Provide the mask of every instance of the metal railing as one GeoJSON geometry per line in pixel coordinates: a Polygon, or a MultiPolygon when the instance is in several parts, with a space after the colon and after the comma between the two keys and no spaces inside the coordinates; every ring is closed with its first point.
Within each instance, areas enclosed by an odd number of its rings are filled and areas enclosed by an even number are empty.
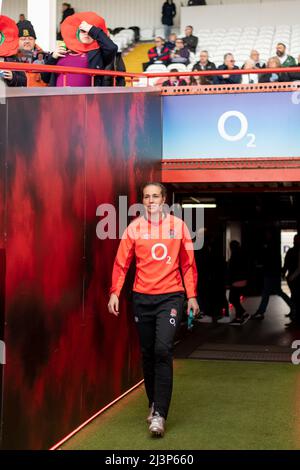
{"type": "MultiPolygon", "coordinates": [[[[171,72],[140,73],[122,72],[104,70],[80,68],[76,67],[69,67],[53,65],[26,64],[15,62],[1,62],[0,68],[4,70],[18,71],[22,71],[26,73],[34,72],[39,73],[52,73],[63,74],[63,85],[67,87],[67,74],[74,74],[87,75],[92,77],[92,87],[94,84],[95,77],[102,76],[113,78],[113,86],[116,86],[116,80],[118,77],[122,77],[132,86],[142,78],[146,78],[148,87],[150,79],[158,78],[181,77],[195,77],[200,76],[209,77],[227,75],[269,74],[292,73],[300,73],[300,67],[290,67],[254,69],[213,70],[197,71],[171,72]]],[[[174,68],[177,66],[174,63],[174,68]]],[[[157,85],[161,87],[163,85],[157,85]]]]}

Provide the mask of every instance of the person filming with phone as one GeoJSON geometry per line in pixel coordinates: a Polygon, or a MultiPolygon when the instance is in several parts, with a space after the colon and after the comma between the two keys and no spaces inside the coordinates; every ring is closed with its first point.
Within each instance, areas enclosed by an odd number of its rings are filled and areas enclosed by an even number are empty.
{"type": "MultiPolygon", "coordinates": [[[[70,16],[61,24],[61,31],[64,42],[59,44],[55,51],[46,58],[45,65],[53,65],[103,70],[106,66],[112,62],[116,55],[118,49],[108,36],[108,31],[104,19],[99,16],[95,13],[88,12],[86,13],[78,13],[70,16]]],[[[66,73],[67,74],[47,73],[42,73],[42,79],[50,86],[55,86],[88,87],[92,86],[92,77],[86,74],[66,73]]],[[[102,86],[103,80],[103,76],[94,76],[94,86],[102,86]]]]}

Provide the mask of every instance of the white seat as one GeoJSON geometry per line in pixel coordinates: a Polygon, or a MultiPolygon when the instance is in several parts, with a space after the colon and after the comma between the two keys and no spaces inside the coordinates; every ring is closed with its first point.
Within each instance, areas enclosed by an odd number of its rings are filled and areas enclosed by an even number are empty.
{"type": "Polygon", "coordinates": [[[224,28],[216,28],[212,30],[212,33],[225,33],[226,31],[226,29],[224,28]]]}
{"type": "Polygon", "coordinates": [[[122,48],[125,49],[130,45],[130,43],[128,37],[124,36],[119,36],[115,37],[115,39],[122,43],[122,48]]]}
{"type": "Polygon", "coordinates": [[[140,31],[140,40],[145,41],[151,41],[153,38],[154,37],[153,32],[153,28],[142,28],[140,31]]]}
{"type": "Polygon", "coordinates": [[[126,29],[122,31],[123,33],[127,34],[127,35],[129,38],[132,44],[133,41],[134,43],[135,38],[135,34],[133,30],[131,29],[126,29]]]}
{"type": "Polygon", "coordinates": [[[164,29],[160,27],[156,27],[158,28],[155,28],[154,32],[154,36],[156,37],[160,37],[164,38],[165,36],[164,29]]]}
{"type": "Polygon", "coordinates": [[[196,59],[196,57],[195,53],[191,52],[190,51],[189,59],[190,63],[195,63],[196,59]]]}
{"type": "Polygon", "coordinates": [[[245,32],[253,32],[257,33],[258,29],[257,27],[246,27],[242,30],[245,32]]]}
{"type": "Polygon", "coordinates": [[[155,73],[164,72],[166,73],[167,71],[167,67],[163,64],[150,64],[145,71],[148,73],[151,72],[155,73]]]}
{"type": "Polygon", "coordinates": [[[124,41],[120,38],[119,39],[115,37],[113,40],[113,41],[118,47],[118,52],[122,51],[121,52],[125,49],[125,45],[124,41]]]}

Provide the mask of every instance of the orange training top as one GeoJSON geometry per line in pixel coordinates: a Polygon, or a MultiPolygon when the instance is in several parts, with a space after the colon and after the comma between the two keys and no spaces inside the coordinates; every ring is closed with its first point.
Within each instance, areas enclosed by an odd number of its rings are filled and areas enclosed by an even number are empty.
{"type": "Polygon", "coordinates": [[[118,249],[114,264],[112,276],[112,286],[110,292],[119,296],[128,270],[134,254],[136,258],[136,272],[133,291],[151,295],[177,292],[186,290],[187,298],[196,297],[197,275],[193,246],[188,228],[182,220],[174,216],[168,214],[158,223],[150,222],[143,216],[137,218],[128,226],[123,235],[118,249]],[[185,290],[183,286],[182,277],[184,282],[185,290]]]}

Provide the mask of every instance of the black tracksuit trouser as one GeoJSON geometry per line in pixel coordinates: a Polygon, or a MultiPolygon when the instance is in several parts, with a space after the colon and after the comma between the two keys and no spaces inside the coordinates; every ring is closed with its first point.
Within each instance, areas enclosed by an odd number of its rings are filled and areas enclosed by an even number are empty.
{"type": "Polygon", "coordinates": [[[162,417],[167,418],[172,393],[173,381],[173,347],[176,332],[181,320],[184,300],[184,292],[179,292],[154,295],[144,294],[133,292],[133,300],[134,314],[140,339],[145,387],[149,403],[149,408],[154,403],[154,412],[158,412],[162,417]]]}

